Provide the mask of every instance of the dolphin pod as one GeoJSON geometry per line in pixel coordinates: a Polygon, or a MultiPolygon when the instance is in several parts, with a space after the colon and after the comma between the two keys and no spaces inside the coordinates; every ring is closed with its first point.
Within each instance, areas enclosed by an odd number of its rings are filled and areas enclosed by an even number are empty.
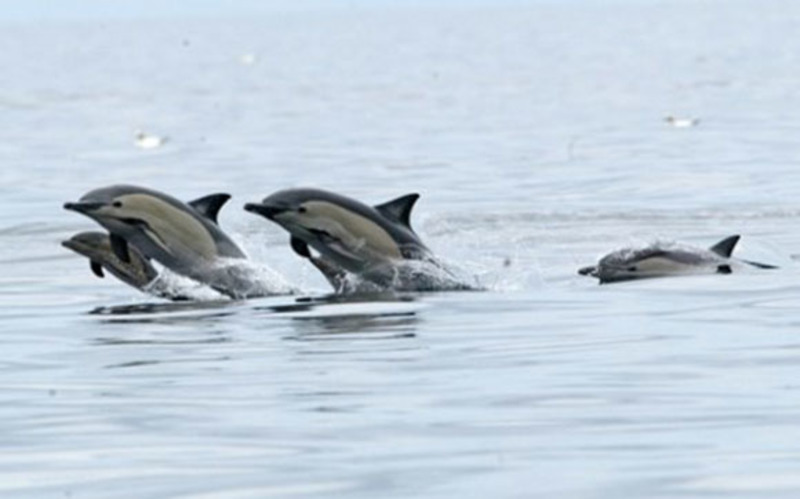
{"type": "MultiPolygon", "coordinates": [[[[90,269],[100,278],[107,271],[128,285],[163,298],[180,300],[189,298],[163,287],[152,261],[235,299],[277,294],[265,289],[244,265],[247,256],[219,226],[218,213],[231,195],[216,193],[185,203],[160,191],[132,185],[114,185],[89,191],[77,201],[64,203],[64,208],[90,217],[109,232],[82,232],[63,242],[63,246],[90,259],[90,269]]],[[[258,202],[244,204],[244,209],[274,222],[289,233],[291,250],[317,268],[338,294],[387,290],[410,291],[443,291],[480,289],[460,278],[431,252],[411,227],[411,212],[420,195],[413,193],[373,206],[335,193],[318,189],[288,189],[275,192],[258,202]]],[[[663,244],[617,250],[601,258],[596,265],[579,269],[578,274],[596,277],[601,284],[636,279],[700,273],[728,273],[744,265],[768,270],[775,266],[730,257],[740,237],[735,234],[707,249],[663,244]]]]}

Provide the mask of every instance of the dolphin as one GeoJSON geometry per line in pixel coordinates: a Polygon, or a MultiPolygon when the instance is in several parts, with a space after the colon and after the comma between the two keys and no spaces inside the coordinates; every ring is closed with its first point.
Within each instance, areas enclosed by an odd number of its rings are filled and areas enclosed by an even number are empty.
{"type": "Polygon", "coordinates": [[[310,260],[336,288],[348,273],[385,288],[423,291],[441,289],[472,289],[456,280],[435,258],[411,227],[410,214],[420,194],[408,194],[373,207],[339,194],[317,189],[302,188],[278,191],[258,203],[246,203],[245,210],[261,215],[278,224],[291,234],[290,244],[296,253],[310,260]],[[415,267],[402,264],[411,261],[433,265],[439,275],[432,275],[415,267]],[[320,257],[310,257],[308,245],[320,253],[320,257]]]}
{"type": "Polygon", "coordinates": [[[158,272],[147,259],[134,246],[129,246],[129,262],[124,262],[112,251],[110,236],[106,233],[92,231],[94,232],[81,232],[62,242],[62,246],[88,258],[90,262],[90,267],[93,273],[100,278],[104,278],[104,269],[125,283],[139,290],[143,290],[157,278],[158,272]]]}
{"type": "MultiPolygon", "coordinates": [[[[221,264],[221,259],[246,260],[245,253],[218,227],[217,216],[220,208],[230,199],[230,195],[222,193],[212,194],[187,203],[182,202],[164,193],[142,187],[130,185],[113,185],[88,192],[77,202],[65,203],[64,208],[86,215],[108,230],[112,251],[123,263],[131,263],[131,245],[137,248],[145,257],[154,259],[169,269],[205,284],[222,293],[235,298],[250,297],[254,286],[241,271],[221,264]]],[[[265,293],[258,291],[259,296],[265,293]]]]}
{"type": "Polygon", "coordinates": [[[97,277],[104,278],[106,270],[123,282],[141,291],[163,298],[175,301],[189,300],[189,298],[171,289],[158,279],[159,274],[148,258],[143,255],[132,245],[128,246],[130,262],[123,262],[113,251],[109,234],[95,231],[88,231],[79,233],[62,242],[62,246],[88,258],[90,262],[90,268],[97,277]]]}
{"type": "Polygon", "coordinates": [[[747,260],[733,259],[731,255],[740,238],[740,235],[732,235],[720,241],[707,249],[660,243],[641,248],[628,248],[615,251],[601,258],[597,265],[580,268],[577,273],[598,278],[601,284],[622,281],[645,278],[704,273],[730,274],[740,263],[763,269],[774,269],[776,266],[747,260]]]}

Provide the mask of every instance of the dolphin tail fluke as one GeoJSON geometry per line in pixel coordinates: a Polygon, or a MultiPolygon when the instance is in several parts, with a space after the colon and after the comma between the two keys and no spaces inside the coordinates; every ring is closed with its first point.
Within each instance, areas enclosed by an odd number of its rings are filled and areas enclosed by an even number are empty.
{"type": "Polygon", "coordinates": [[[778,269],[779,267],[774,265],[757,262],[749,260],[741,260],[742,262],[760,269],[778,269]]]}
{"type": "Polygon", "coordinates": [[[416,193],[412,193],[375,206],[375,209],[385,217],[393,221],[401,223],[410,229],[410,215],[414,205],[421,195],[416,193]]]}
{"type": "Polygon", "coordinates": [[[740,235],[732,235],[720,241],[714,245],[709,248],[710,251],[722,257],[726,258],[730,258],[733,251],[740,238],[740,235]]]}

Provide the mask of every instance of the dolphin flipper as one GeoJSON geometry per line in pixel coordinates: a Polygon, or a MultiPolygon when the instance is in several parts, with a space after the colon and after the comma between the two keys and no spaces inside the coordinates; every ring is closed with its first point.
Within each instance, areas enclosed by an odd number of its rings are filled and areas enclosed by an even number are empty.
{"type": "Polygon", "coordinates": [[[216,224],[218,224],[217,216],[222,206],[232,197],[226,193],[214,193],[188,202],[187,204],[194,208],[198,213],[216,224]]]}
{"type": "Polygon", "coordinates": [[[115,255],[122,261],[126,263],[130,263],[131,261],[128,248],[128,244],[126,240],[119,236],[114,234],[110,234],[111,247],[115,255]]]}
{"type": "Polygon", "coordinates": [[[375,206],[375,209],[385,217],[393,221],[400,223],[411,230],[410,219],[410,215],[414,205],[421,195],[416,193],[412,193],[375,206]]]}
{"type": "Polygon", "coordinates": [[[740,238],[740,235],[732,235],[720,241],[714,245],[709,248],[710,251],[724,258],[730,258],[733,251],[740,238]]]}
{"type": "Polygon", "coordinates": [[[100,278],[104,278],[104,273],[102,267],[102,265],[98,262],[94,260],[90,260],[90,267],[92,271],[96,276],[100,278]]]}
{"type": "Polygon", "coordinates": [[[292,236],[290,240],[290,244],[295,253],[302,257],[311,259],[312,257],[307,243],[296,237],[292,236]]]}

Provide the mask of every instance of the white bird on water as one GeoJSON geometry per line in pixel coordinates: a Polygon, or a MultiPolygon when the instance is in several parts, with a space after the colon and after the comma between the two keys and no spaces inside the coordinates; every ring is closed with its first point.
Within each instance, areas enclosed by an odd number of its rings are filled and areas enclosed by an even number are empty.
{"type": "Polygon", "coordinates": [[[676,128],[688,128],[693,127],[699,124],[700,119],[696,118],[678,118],[671,115],[664,118],[664,121],[676,128]]]}
{"type": "Polygon", "coordinates": [[[142,149],[154,149],[158,148],[162,146],[168,141],[168,137],[163,137],[147,133],[141,130],[137,130],[135,133],[135,145],[142,149]]]}

